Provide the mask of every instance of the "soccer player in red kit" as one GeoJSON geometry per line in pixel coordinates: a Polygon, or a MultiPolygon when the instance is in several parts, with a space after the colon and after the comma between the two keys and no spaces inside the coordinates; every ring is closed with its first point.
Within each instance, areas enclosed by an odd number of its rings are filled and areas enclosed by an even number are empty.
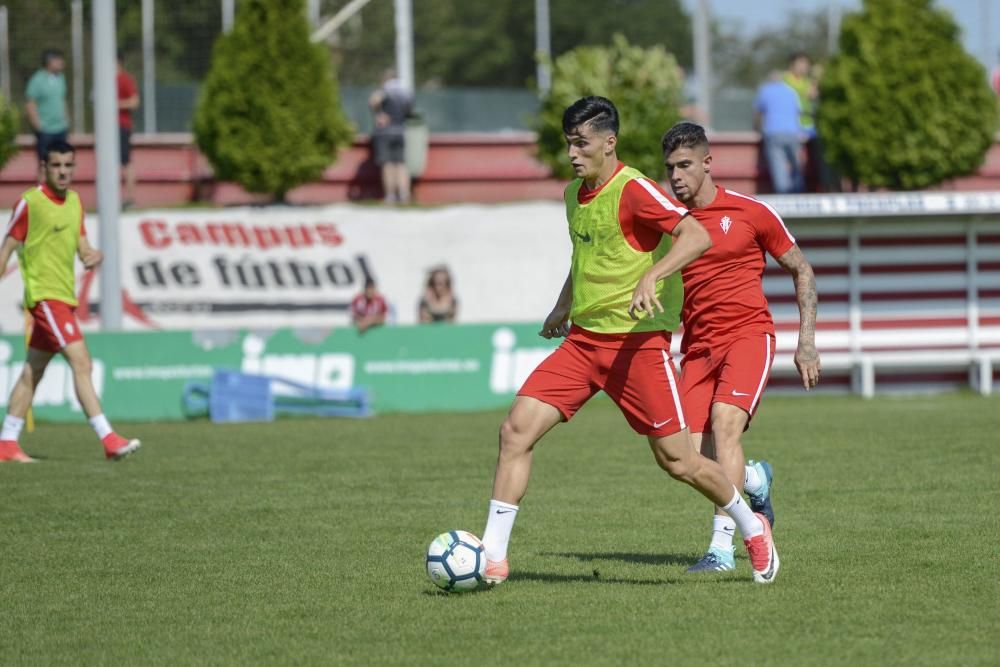
{"type": "Polygon", "coordinates": [[[33,318],[26,362],[10,396],[7,413],[0,427],[0,460],[27,463],[34,461],[19,447],[18,440],[36,389],[51,359],[61,353],[72,370],[74,385],[81,406],[102,444],[107,460],[118,460],[138,449],[141,441],[122,437],[114,431],[103,413],[99,398],[91,380],[92,361],[75,314],[77,303],[75,292],[74,261],[78,256],[86,269],[96,269],[104,259],[102,253],[90,244],[85,234],[83,205],[78,194],[70,188],[75,167],[75,149],[64,141],[53,141],[46,148],[40,165],[46,175],[44,183],[25,192],[16,207],[0,244],[0,273],[5,269],[13,252],[17,252],[24,285],[24,301],[33,318]]]}
{"type": "Polygon", "coordinates": [[[646,437],[658,464],[672,477],[690,485],[724,509],[739,526],[752,561],[754,581],[767,584],[775,578],[779,564],[767,520],[751,511],[718,463],[702,456],[691,445],[670,352],[670,331],[678,327],[683,292],[677,271],[709,248],[709,235],[687,210],[668,197],[654,182],[618,160],[616,150],[619,121],[617,109],[607,98],[593,96],[580,99],[565,110],[562,121],[568,156],[577,178],[568,185],[564,196],[569,233],[573,247],[569,275],[539,334],[547,338],[566,336],[564,342],[532,372],[518,393],[500,430],[498,459],[483,542],[487,561],[485,579],[494,585],[507,579],[509,572],[507,552],[511,531],[527,486],[535,443],[554,426],[571,418],[588,399],[602,389],[617,404],[633,430],[646,437]]]}
{"type": "MultiPolygon", "coordinates": [[[[814,272],[776,211],[763,201],[715,186],[711,174],[712,157],[703,127],[683,121],[664,134],[662,145],[667,175],[674,194],[709,232],[714,246],[682,270],[684,286],[681,391],[693,443],[705,455],[719,461],[731,481],[748,493],[752,509],[765,515],[773,527],[774,517],[770,499],[772,469],[766,461],[744,463],[741,435],[749,426],[769,378],[775,349],[774,326],[762,285],[766,251],[793,277],[800,316],[798,344],[794,359],[806,391],[819,382],[820,362],[815,343],[817,297],[814,272]]],[[[735,523],[718,508],[714,517],[712,542],[705,556],[687,571],[693,572],[734,570],[733,541],[735,523]]]]}

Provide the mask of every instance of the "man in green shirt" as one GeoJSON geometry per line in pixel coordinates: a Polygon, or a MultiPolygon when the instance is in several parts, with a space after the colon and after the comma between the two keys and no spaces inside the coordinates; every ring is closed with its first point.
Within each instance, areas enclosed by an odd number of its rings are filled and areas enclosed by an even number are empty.
{"type": "MultiPolygon", "coordinates": [[[[66,141],[69,128],[69,116],[66,99],[66,85],[64,76],[65,60],[61,52],[57,50],[46,50],[42,55],[42,67],[36,71],[29,81],[26,92],[26,109],[28,120],[36,136],[36,151],[40,161],[44,159],[47,146],[54,141],[66,141]]],[[[44,173],[40,172],[40,181],[44,181],[44,173]]]]}

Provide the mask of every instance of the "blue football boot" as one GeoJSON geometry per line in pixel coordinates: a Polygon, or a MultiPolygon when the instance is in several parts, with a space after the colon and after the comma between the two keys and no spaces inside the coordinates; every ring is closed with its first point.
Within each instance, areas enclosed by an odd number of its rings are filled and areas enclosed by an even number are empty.
{"type": "Polygon", "coordinates": [[[686,570],[686,573],[720,572],[735,570],[734,548],[730,548],[728,551],[715,547],[711,547],[705,555],[697,562],[686,570]]]}
{"type": "Polygon", "coordinates": [[[773,473],[771,465],[766,461],[759,461],[749,460],[748,464],[756,470],[761,482],[761,487],[754,493],[747,492],[751,508],[754,513],[761,513],[767,518],[772,528],[774,527],[775,519],[771,499],[771,490],[773,479],[773,473]]]}

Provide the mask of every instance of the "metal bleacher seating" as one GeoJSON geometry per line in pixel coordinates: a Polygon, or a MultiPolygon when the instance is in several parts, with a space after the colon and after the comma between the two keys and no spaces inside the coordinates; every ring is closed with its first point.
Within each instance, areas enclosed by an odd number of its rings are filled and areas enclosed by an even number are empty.
{"type": "MultiPolygon", "coordinates": [[[[791,227],[816,273],[820,304],[816,335],[824,372],[824,384],[840,384],[868,398],[877,391],[970,386],[985,396],[994,390],[994,365],[1000,362],[1000,220],[971,216],[966,219],[913,221],[867,220],[791,227]]],[[[798,314],[792,281],[770,258],[763,282],[776,321],[777,345],[772,386],[796,383],[793,357],[797,342],[798,314]]]]}

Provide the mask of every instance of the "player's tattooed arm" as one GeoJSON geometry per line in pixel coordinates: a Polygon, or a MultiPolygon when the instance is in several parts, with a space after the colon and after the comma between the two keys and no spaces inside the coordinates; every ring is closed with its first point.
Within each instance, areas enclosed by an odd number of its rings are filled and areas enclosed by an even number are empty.
{"type": "Polygon", "coordinates": [[[818,298],[814,271],[797,245],[793,245],[787,252],[776,260],[793,278],[800,317],[800,328],[797,348],[794,360],[802,379],[804,388],[808,389],[818,385],[821,367],[819,356],[815,342],[815,334],[818,298]]]}

